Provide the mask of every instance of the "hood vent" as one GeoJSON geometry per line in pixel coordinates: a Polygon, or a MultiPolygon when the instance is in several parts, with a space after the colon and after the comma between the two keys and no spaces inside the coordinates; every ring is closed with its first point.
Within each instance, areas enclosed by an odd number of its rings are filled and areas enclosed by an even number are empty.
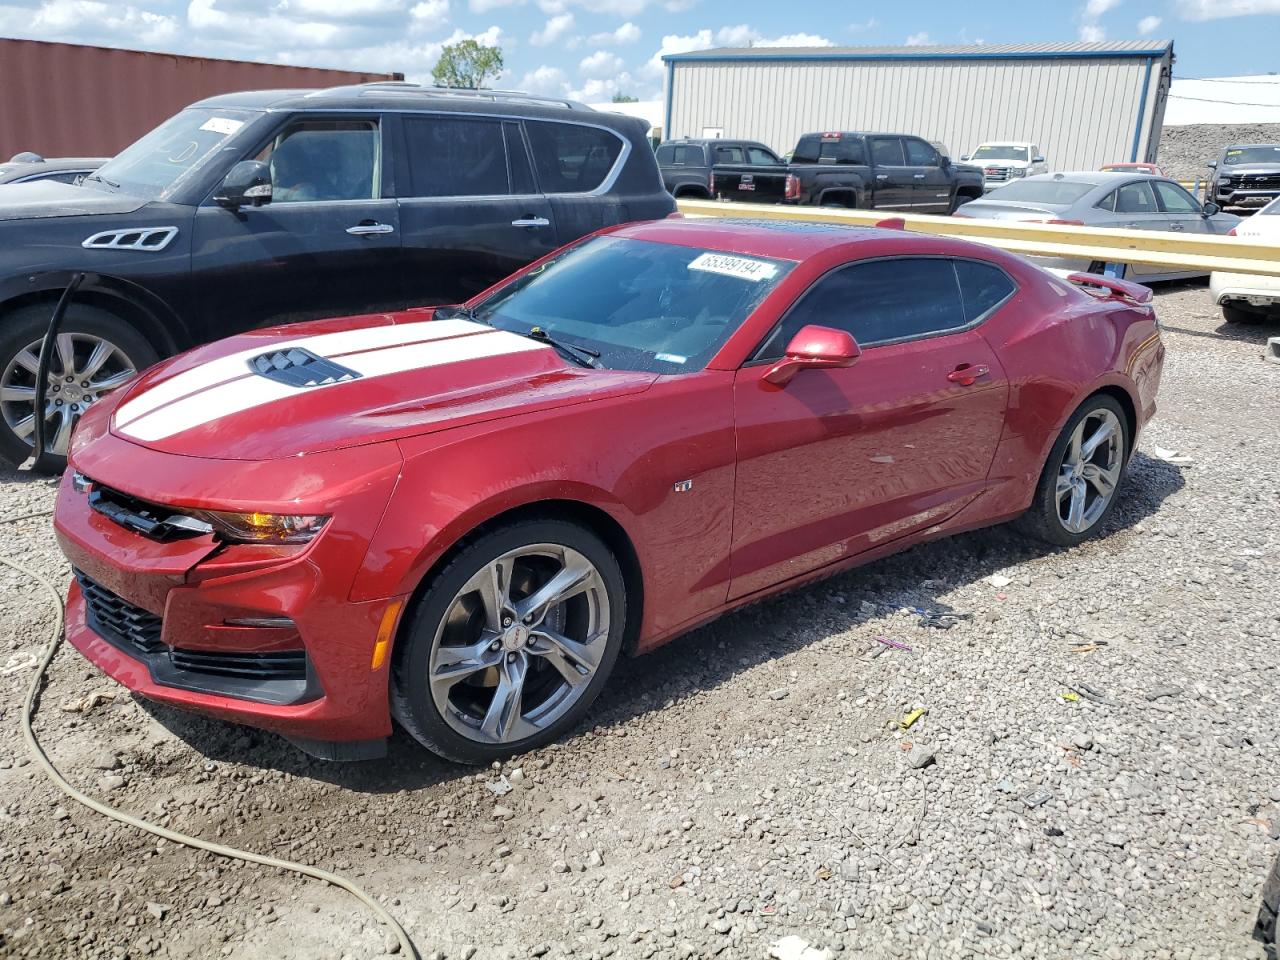
{"type": "Polygon", "coordinates": [[[248,360],[249,368],[255,373],[266,378],[289,386],[302,388],[327,385],[359,379],[361,374],[300,347],[294,347],[262,354],[248,360]]]}

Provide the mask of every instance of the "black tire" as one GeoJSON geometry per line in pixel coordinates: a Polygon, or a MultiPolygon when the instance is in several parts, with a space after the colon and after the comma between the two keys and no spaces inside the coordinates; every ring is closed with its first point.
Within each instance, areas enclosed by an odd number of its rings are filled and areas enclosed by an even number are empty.
{"type": "MultiPolygon", "coordinates": [[[[91,335],[116,345],[136,371],[140,372],[160,360],[159,353],[134,326],[114,314],[96,307],[73,302],[68,309],[61,328],[62,333],[91,335]]],[[[35,376],[14,367],[18,355],[44,337],[54,306],[51,302],[22,307],[0,317],[0,378],[17,377],[22,385],[34,385],[35,376]]],[[[21,463],[31,454],[33,443],[16,433],[9,419],[16,419],[19,408],[4,404],[0,409],[0,455],[13,464],[21,463]]],[[[59,369],[55,354],[54,370],[59,369]]]]}
{"type": "Polygon", "coordinates": [[[1230,303],[1225,303],[1221,306],[1225,322],[1246,325],[1259,324],[1268,318],[1263,311],[1230,303]]]}
{"type": "Polygon", "coordinates": [[[393,714],[402,727],[424,747],[449,761],[472,765],[484,764],[539,747],[560,737],[579,722],[607,682],[620,651],[626,629],[627,601],[624,577],[613,553],[597,535],[577,524],[555,519],[530,519],[504,526],[482,534],[467,544],[436,575],[426,592],[417,600],[397,645],[392,671],[391,701],[393,714]],[[530,737],[498,745],[478,742],[454,730],[441,714],[431,694],[427,675],[437,631],[458,593],[479,570],[508,552],[533,544],[554,544],[571,548],[586,557],[600,574],[609,603],[609,626],[606,645],[595,673],[568,712],[530,737]]]}
{"type": "Polygon", "coordinates": [[[953,199],[949,208],[948,215],[954,214],[964,205],[970,202],[975,198],[966,194],[957,194],[953,199]]]}
{"type": "Polygon", "coordinates": [[[1051,450],[1037,486],[1031,506],[1015,523],[1028,536],[1059,546],[1074,546],[1098,534],[1104,527],[1121,496],[1132,443],[1131,432],[1126,413],[1115,398],[1107,394],[1095,394],[1087,399],[1069,419],[1051,450]],[[1097,518],[1083,532],[1074,532],[1064,526],[1057,495],[1057,482],[1073,432],[1080,423],[1101,411],[1108,411],[1115,417],[1121,431],[1120,470],[1109,500],[1097,518]]]}

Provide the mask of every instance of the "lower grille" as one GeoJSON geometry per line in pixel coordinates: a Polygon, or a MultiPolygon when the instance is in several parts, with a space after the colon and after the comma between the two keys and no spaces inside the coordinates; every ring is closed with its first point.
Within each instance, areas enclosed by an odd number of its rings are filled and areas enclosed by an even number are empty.
{"type": "Polygon", "coordinates": [[[130,603],[94,581],[78,569],[75,575],[85,599],[91,627],[107,640],[129,652],[145,655],[161,652],[165,647],[161,640],[162,621],[160,617],[130,603]]]}
{"type": "Polygon", "coordinates": [[[275,704],[291,704],[313,699],[321,695],[319,683],[314,676],[305,650],[279,650],[258,652],[193,650],[167,646],[162,640],[162,618],[127,601],[79,570],[74,570],[75,576],[85,601],[87,625],[107,642],[145,663],[154,681],[166,686],[275,704]]]}

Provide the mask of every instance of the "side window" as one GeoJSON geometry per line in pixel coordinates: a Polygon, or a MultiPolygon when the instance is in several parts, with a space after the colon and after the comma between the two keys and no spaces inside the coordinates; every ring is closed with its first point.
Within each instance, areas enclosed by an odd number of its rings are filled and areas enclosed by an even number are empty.
{"type": "Polygon", "coordinates": [[[759,147],[747,147],[748,162],[754,165],[777,165],[781,164],[780,159],[770,151],[759,147]]]}
{"type": "Polygon", "coordinates": [[[661,165],[670,165],[676,163],[676,154],[677,148],[673,146],[661,146],[656,151],[656,161],[661,165]]]}
{"type": "Polygon", "coordinates": [[[1179,214],[1198,214],[1202,211],[1199,203],[1184,189],[1179,185],[1165,181],[1155,181],[1153,185],[1164,212],[1179,214]]]}
{"type": "Polygon", "coordinates": [[[917,166],[939,166],[939,158],[937,152],[926,142],[912,138],[904,140],[906,147],[907,161],[908,165],[917,166]]]}
{"type": "Polygon", "coordinates": [[[309,120],[290,125],[259,153],[257,159],[268,163],[271,172],[274,203],[377,199],[380,194],[380,145],[377,122],[372,120],[309,120]]]}
{"type": "Polygon", "coordinates": [[[956,260],[954,264],[960,288],[966,323],[972,323],[978,320],[1006,301],[1017,289],[1013,281],[1001,270],[991,264],[968,260],[956,260]]]}
{"type": "Polygon", "coordinates": [[[1125,214],[1149,214],[1157,212],[1155,200],[1149,184],[1143,181],[1126,184],[1116,191],[1116,201],[1115,212],[1125,214]]]}
{"type": "Polygon", "coordinates": [[[1112,191],[1103,198],[1096,206],[1100,209],[1111,212],[1115,212],[1117,200],[1118,191],[1112,191]]]}
{"type": "Polygon", "coordinates": [[[715,149],[716,163],[737,164],[745,162],[742,148],[738,146],[717,146],[715,149]]]}
{"type": "Polygon", "coordinates": [[[509,173],[511,194],[517,196],[525,196],[537,193],[531,161],[521,128],[520,123],[515,121],[503,121],[503,127],[509,173]]]}
{"type": "Polygon", "coordinates": [[[780,358],[791,339],[804,325],[819,324],[849,331],[863,348],[890,341],[922,337],[968,325],[953,262],[945,258],[898,258],[851,264],[833,271],[814,283],[755,354],[757,360],[780,358]]]}
{"type": "Polygon", "coordinates": [[[502,121],[441,116],[407,117],[403,120],[410,170],[409,191],[404,196],[431,197],[507,195],[511,192],[502,121]]]}
{"type": "Polygon", "coordinates": [[[607,130],[574,124],[543,121],[526,121],[526,127],[533,153],[534,163],[542,193],[565,193],[588,192],[600,186],[613,168],[623,148],[623,141],[615,134],[607,130]]]}
{"type": "Polygon", "coordinates": [[[793,162],[807,164],[820,162],[821,150],[825,143],[816,135],[807,135],[800,138],[793,154],[793,162]]]}
{"type": "Polygon", "coordinates": [[[880,166],[901,166],[906,164],[901,140],[897,138],[872,138],[870,142],[872,155],[875,165],[880,166]]]}

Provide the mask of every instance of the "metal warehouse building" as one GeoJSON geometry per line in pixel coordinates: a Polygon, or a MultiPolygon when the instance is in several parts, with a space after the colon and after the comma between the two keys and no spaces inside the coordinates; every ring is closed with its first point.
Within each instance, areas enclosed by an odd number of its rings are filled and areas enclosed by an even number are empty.
{"type": "Polygon", "coordinates": [[[665,138],[719,136],[757,139],[782,152],[792,149],[801,133],[828,130],[858,130],[912,133],[945,143],[956,157],[970,152],[983,140],[1023,140],[1038,143],[1054,170],[1093,169],[1109,161],[1155,161],[1173,61],[1172,41],[1127,41],[1119,42],[839,48],[723,48],[666,56],[665,138]]]}

